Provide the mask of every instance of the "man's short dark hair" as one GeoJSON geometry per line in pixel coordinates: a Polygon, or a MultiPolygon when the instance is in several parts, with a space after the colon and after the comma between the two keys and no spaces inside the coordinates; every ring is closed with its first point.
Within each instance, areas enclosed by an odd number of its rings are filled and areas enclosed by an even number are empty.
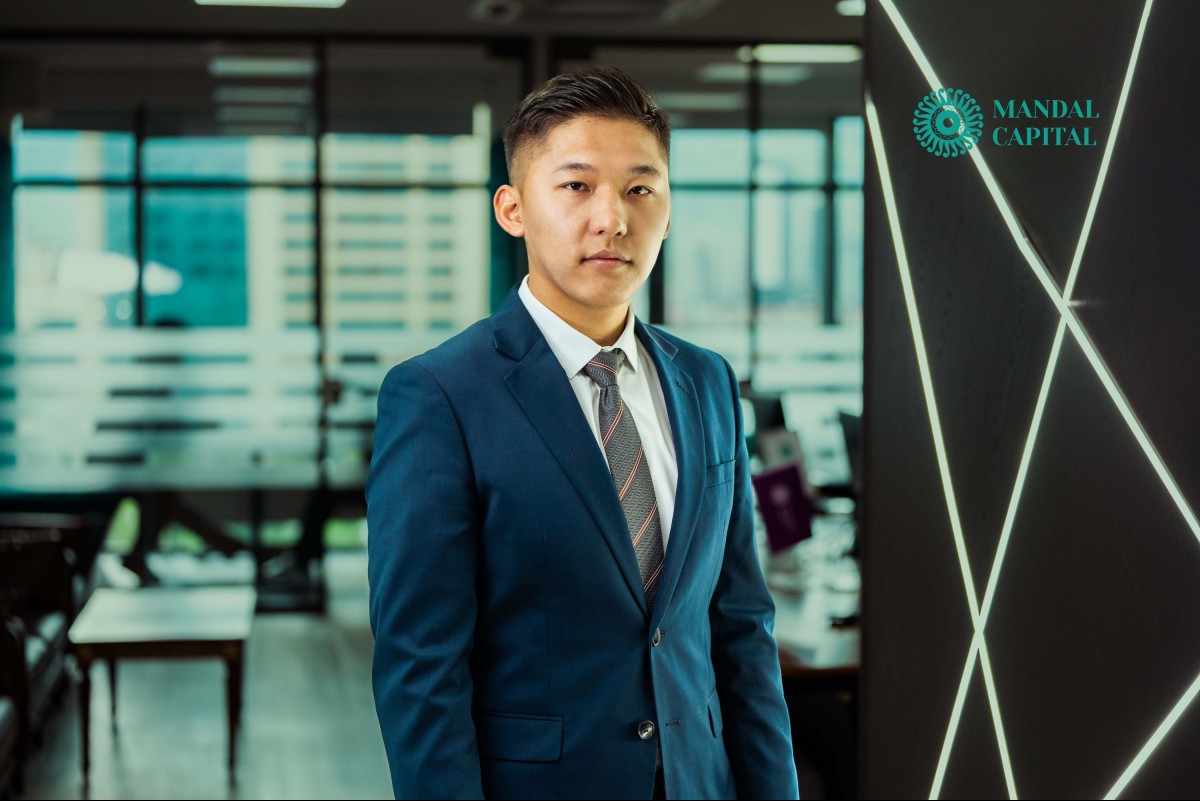
{"type": "Polygon", "coordinates": [[[645,87],[622,70],[611,66],[596,66],[558,75],[526,97],[508,120],[504,135],[505,158],[510,180],[514,180],[514,164],[517,156],[543,144],[553,128],[576,117],[591,116],[615,119],[629,119],[640,123],[656,137],[665,160],[669,162],[670,142],[670,125],[667,115],[661,110],[645,87]]]}

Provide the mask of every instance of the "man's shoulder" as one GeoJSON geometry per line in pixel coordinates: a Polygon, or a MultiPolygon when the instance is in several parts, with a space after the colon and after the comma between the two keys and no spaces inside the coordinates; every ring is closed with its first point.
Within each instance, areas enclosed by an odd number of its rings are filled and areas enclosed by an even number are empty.
{"type": "Polygon", "coordinates": [[[435,346],[391,367],[390,372],[415,367],[430,375],[441,383],[453,382],[456,376],[484,369],[485,360],[496,353],[489,318],[483,318],[435,346]]]}
{"type": "Polygon", "coordinates": [[[411,359],[424,367],[435,369],[453,366],[460,366],[471,361],[473,357],[486,356],[495,352],[490,318],[482,318],[438,345],[411,359]]]}

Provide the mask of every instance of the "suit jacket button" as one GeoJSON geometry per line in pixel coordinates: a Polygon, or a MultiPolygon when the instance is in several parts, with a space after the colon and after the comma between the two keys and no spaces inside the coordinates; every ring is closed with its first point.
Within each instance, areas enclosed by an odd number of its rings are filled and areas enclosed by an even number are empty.
{"type": "Polygon", "coordinates": [[[639,737],[643,740],[648,740],[653,737],[655,730],[655,725],[650,720],[645,720],[638,724],[637,732],[639,737]]]}
{"type": "Polygon", "coordinates": [[[656,629],[652,641],[652,645],[656,647],[659,645],[662,639],[662,633],[661,629],[656,629]]]}

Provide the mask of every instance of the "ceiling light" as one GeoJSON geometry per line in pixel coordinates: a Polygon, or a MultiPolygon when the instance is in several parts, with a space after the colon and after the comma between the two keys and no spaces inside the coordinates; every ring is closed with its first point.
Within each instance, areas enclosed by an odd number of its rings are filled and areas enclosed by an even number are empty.
{"type": "Polygon", "coordinates": [[[866,0],[839,0],[836,4],[836,10],[838,14],[845,16],[861,16],[865,14],[866,8],[866,0]]]}
{"type": "Polygon", "coordinates": [[[209,61],[209,74],[213,77],[255,77],[288,78],[311,77],[316,73],[316,62],[310,58],[255,57],[218,56],[209,61]]]}
{"type": "MultiPolygon", "coordinates": [[[[797,85],[812,76],[812,70],[803,64],[763,64],[758,71],[758,80],[763,85],[797,85]]],[[[720,62],[705,65],[698,70],[698,80],[703,83],[747,83],[750,78],[750,64],[731,62],[720,62]]]]}
{"type": "Polygon", "coordinates": [[[862,49],[856,45],[830,44],[765,44],[754,46],[744,46],[738,49],[738,57],[742,62],[756,61],[764,63],[809,64],[824,63],[852,63],[862,59],[862,49]]]}

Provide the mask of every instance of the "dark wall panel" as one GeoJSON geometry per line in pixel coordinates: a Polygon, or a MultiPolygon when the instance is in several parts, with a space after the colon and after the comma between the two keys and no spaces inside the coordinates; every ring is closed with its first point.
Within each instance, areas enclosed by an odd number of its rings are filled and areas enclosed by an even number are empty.
{"type": "MultiPolygon", "coordinates": [[[[1147,468],[1145,456],[1120,418],[1076,343],[1067,339],[1055,376],[987,632],[1018,791],[1029,797],[1103,797],[1200,669],[1200,552],[1200,547],[1163,489],[1147,468]]],[[[1178,765],[1196,781],[1195,764],[1178,765]]]]}
{"type": "MultiPolygon", "coordinates": [[[[1064,337],[985,632],[1015,787],[1023,797],[1092,797],[1107,794],[1200,672],[1200,542],[1071,332],[1064,337]]],[[[931,89],[881,3],[871,2],[866,21],[866,88],[878,111],[970,571],[978,602],[983,600],[1060,315],[1014,242],[970,157],[939,158],[925,152],[913,137],[913,108],[931,89]]],[[[973,631],[937,458],[878,167],[869,143],[867,183],[864,562],[863,792],[868,797],[929,797],[973,631]]],[[[1171,472],[1189,509],[1200,509],[1200,330],[1195,323],[1200,298],[1199,154],[1180,133],[1196,129],[1200,110],[1184,100],[1199,69],[1200,2],[1155,0],[1101,201],[1073,294],[1075,310],[1104,365],[1171,472]]],[[[969,90],[985,107],[983,154],[1009,204],[1060,290],[1067,276],[1109,134],[1144,4],[1114,0],[984,3],[896,0],[896,6],[945,86],[969,90]],[[990,142],[992,98],[1094,98],[1096,148],[998,148],[990,142]]],[[[939,797],[1008,796],[981,668],[975,666],[939,797]]],[[[1200,736],[1200,712],[1191,707],[1123,789],[1122,797],[1199,795],[1200,776],[1189,748],[1200,736]]]]}

